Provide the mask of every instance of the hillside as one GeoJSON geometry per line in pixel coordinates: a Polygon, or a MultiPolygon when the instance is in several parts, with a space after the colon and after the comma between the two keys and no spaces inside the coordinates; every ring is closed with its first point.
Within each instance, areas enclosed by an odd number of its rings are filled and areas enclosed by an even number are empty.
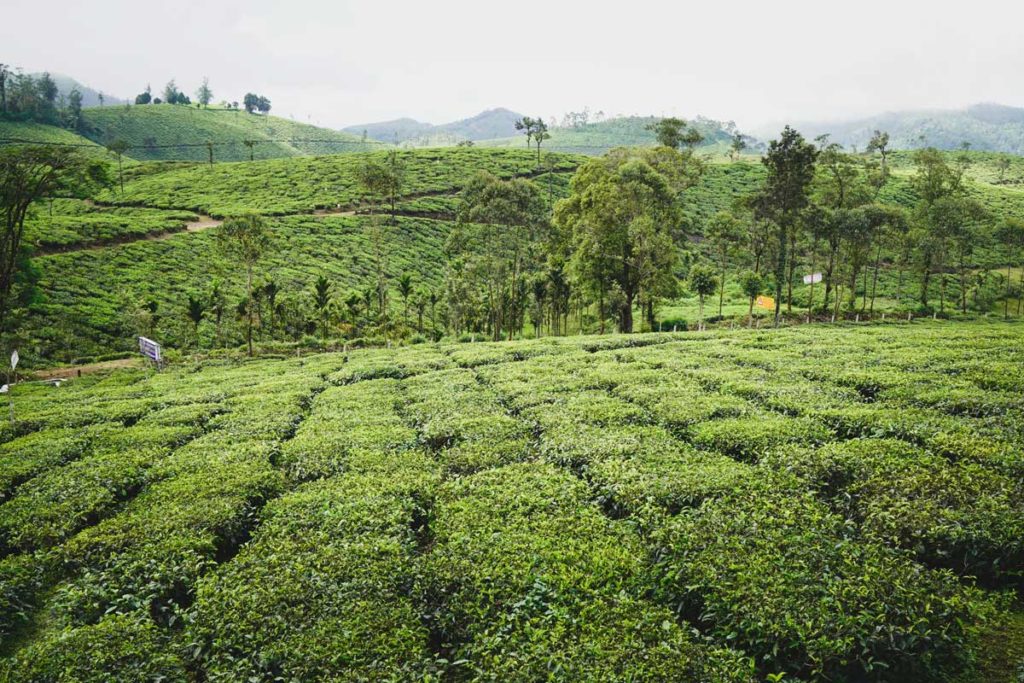
{"type": "MultiPolygon", "coordinates": [[[[549,129],[551,137],[543,143],[543,147],[560,152],[599,155],[614,147],[625,146],[647,146],[656,144],[655,134],[646,127],[658,121],[658,117],[647,117],[632,116],[612,119],[570,127],[553,127],[549,129]]],[[[701,146],[703,151],[721,154],[727,153],[733,129],[727,124],[699,117],[691,122],[705,138],[701,146]]],[[[480,141],[479,145],[490,147],[509,147],[526,146],[525,136],[517,134],[503,138],[480,141]]],[[[752,151],[758,145],[757,141],[748,138],[748,143],[752,151]]]]}
{"type": "MultiPolygon", "coordinates": [[[[128,175],[123,196],[116,187],[97,196],[99,207],[69,201],[40,206],[30,224],[28,238],[42,250],[35,260],[41,296],[27,311],[21,338],[35,351],[24,354],[26,363],[48,363],[131,351],[134,335],[148,325],[142,305],[152,301],[159,310],[150,332],[174,347],[195,344],[184,311],[189,293],[208,295],[212,279],[219,278],[232,301],[242,293],[228,262],[215,249],[215,231],[189,232],[189,224],[216,226],[216,218],[253,211],[269,216],[278,244],[262,267],[267,278],[276,281],[298,321],[308,314],[311,283],[322,273],[330,278],[339,300],[373,285],[374,275],[373,247],[368,233],[375,220],[366,214],[374,208],[354,177],[363,155],[330,156],[205,165],[139,164],[128,175]]],[[[570,174],[582,158],[551,153],[555,173],[537,171],[534,153],[523,149],[486,149],[477,147],[402,151],[399,155],[407,173],[398,206],[399,225],[388,231],[392,256],[385,272],[392,287],[401,274],[410,273],[416,286],[440,292],[445,288],[446,257],[443,250],[459,201],[457,193],[479,169],[505,177],[533,177],[549,204],[566,195],[570,174]]],[[[683,263],[700,255],[714,256],[700,239],[714,215],[756,189],[764,174],[761,164],[743,160],[737,163],[709,163],[699,184],[684,195],[685,233],[695,240],[679,244],[683,263]]],[[[980,180],[991,172],[984,153],[971,153],[977,177],[970,191],[998,216],[1024,216],[1024,190],[980,180]]],[[[905,311],[911,303],[894,270],[884,267],[879,282],[877,311],[905,311]]],[[[907,158],[896,155],[894,176],[881,199],[909,207],[914,201],[907,158]]],[[[697,299],[686,295],[665,305],[658,318],[670,325],[691,325],[697,316],[697,299]]],[[[198,331],[202,345],[214,345],[220,337],[238,343],[238,321],[228,315],[219,334],[206,322],[198,331]]],[[[746,317],[748,302],[732,278],[725,294],[725,314],[746,317]]],[[[998,262],[1000,255],[980,248],[975,256],[983,262],[998,262]]],[[[959,295],[956,281],[947,282],[950,301],[959,295]]],[[[800,284],[793,290],[798,301],[806,300],[807,290],[800,284]]],[[[302,337],[303,328],[293,328],[287,337],[302,337]]],[[[1010,173],[1024,175],[1024,167],[1013,166],[1010,173]]]]}
{"type": "MultiPolygon", "coordinates": [[[[897,149],[915,149],[926,145],[948,150],[960,149],[965,141],[974,150],[1012,153],[1018,155],[1024,154],[1024,109],[994,104],[978,104],[959,110],[931,110],[891,112],[857,120],[802,122],[794,125],[806,136],[812,138],[822,134],[830,134],[833,140],[848,147],[864,149],[876,129],[890,133],[892,146],[897,149]]],[[[765,136],[778,132],[775,127],[760,132],[765,136]]]]}
{"type": "MultiPolygon", "coordinates": [[[[206,165],[140,165],[146,172],[128,175],[123,196],[116,187],[97,196],[101,206],[83,206],[79,201],[41,205],[29,225],[29,238],[44,252],[32,260],[38,270],[40,296],[28,309],[22,337],[35,350],[24,354],[29,365],[44,358],[64,360],[131,351],[136,331],[149,301],[158,306],[151,333],[173,344],[188,344],[196,337],[184,324],[182,312],[189,293],[208,296],[212,280],[220,279],[233,307],[241,290],[230,261],[216,249],[216,230],[189,231],[185,228],[203,213],[220,217],[255,211],[272,217],[275,246],[263,264],[266,278],[275,280],[298,319],[307,307],[307,293],[319,274],[329,277],[340,300],[374,282],[373,245],[368,231],[377,219],[363,214],[373,208],[354,175],[365,155],[355,154],[206,165]]],[[[385,226],[390,255],[385,274],[393,284],[403,273],[410,273],[417,286],[443,291],[445,262],[443,249],[452,225],[448,218],[420,217],[424,202],[450,202],[476,172],[487,171],[504,178],[536,176],[535,155],[525,150],[450,149],[400,151],[406,170],[398,227],[385,226]]],[[[562,154],[552,158],[561,189],[580,159],[562,154]]],[[[199,332],[204,343],[213,343],[222,336],[204,323],[199,332]]],[[[225,338],[235,336],[236,317],[226,314],[222,331],[225,338]]],[[[301,337],[306,330],[298,323],[293,330],[301,337]]]]}
{"type": "Polygon", "coordinates": [[[114,107],[96,107],[83,110],[83,135],[100,144],[122,139],[132,145],[128,155],[140,160],[179,160],[206,161],[208,157],[207,141],[215,142],[214,157],[216,161],[241,161],[251,158],[266,159],[363,151],[380,147],[380,143],[363,141],[356,136],[276,117],[251,114],[244,111],[176,105],[134,105],[114,107]],[[243,142],[247,140],[256,142],[251,151],[243,142]]]}
{"type": "Polygon", "coordinates": [[[61,127],[31,122],[25,122],[0,120],[0,141],[6,140],[18,142],[57,144],[81,146],[86,149],[93,149],[107,156],[106,150],[93,141],[61,127]]]}
{"type": "Polygon", "coordinates": [[[515,133],[514,124],[522,115],[504,108],[497,108],[482,112],[470,118],[439,125],[430,124],[406,118],[389,121],[357,125],[347,127],[342,130],[355,135],[361,135],[365,132],[369,138],[388,143],[399,144],[405,143],[410,146],[435,146],[456,143],[463,140],[477,141],[510,136],[515,133]]]}
{"type": "Polygon", "coordinates": [[[1024,570],[1022,327],[1013,324],[892,323],[883,326],[562,338],[494,344],[435,344],[244,362],[200,361],[73,380],[65,386],[18,385],[12,394],[19,422],[0,428],[0,680],[265,680],[269,669],[280,680],[718,681],[835,680],[974,681],[1009,681],[1024,652],[1024,618],[1010,598],[1024,570]]]}

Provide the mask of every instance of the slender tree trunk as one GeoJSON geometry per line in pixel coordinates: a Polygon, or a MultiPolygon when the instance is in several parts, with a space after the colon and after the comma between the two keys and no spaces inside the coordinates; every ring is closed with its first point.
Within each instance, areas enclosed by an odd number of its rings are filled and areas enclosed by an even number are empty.
{"type": "Polygon", "coordinates": [[[1021,314],[1021,310],[1022,302],[1024,302],[1024,266],[1022,266],[1021,274],[1019,281],[1017,306],[1016,307],[1016,315],[1019,317],[1021,314]]]}
{"type": "Polygon", "coordinates": [[[253,288],[252,286],[253,276],[251,265],[247,270],[247,290],[248,294],[247,317],[247,334],[248,356],[253,357],[252,331],[253,325],[253,288]]]}
{"type": "Polygon", "coordinates": [[[788,236],[785,228],[781,228],[778,237],[778,246],[779,252],[777,256],[776,271],[775,293],[776,297],[774,315],[774,327],[778,328],[780,323],[781,313],[781,304],[783,289],[783,280],[786,274],[787,252],[787,248],[788,236]]]}
{"type": "Polygon", "coordinates": [[[718,311],[718,316],[721,320],[723,316],[724,292],[727,274],[727,266],[723,257],[723,262],[721,274],[720,293],[718,311]]]}
{"type": "Polygon", "coordinates": [[[793,287],[793,283],[796,265],[796,232],[794,228],[791,233],[789,239],[789,261],[787,269],[787,314],[792,314],[793,287]]]}
{"type": "Polygon", "coordinates": [[[1006,280],[1007,278],[1006,291],[1004,301],[1004,320],[1008,319],[1009,301],[1011,290],[1011,268],[1008,262],[1006,280]]]}
{"type": "Polygon", "coordinates": [[[877,285],[880,265],[881,245],[877,247],[873,276],[871,292],[871,301],[869,311],[872,316],[873,314],[876,296],[877,285]]]}

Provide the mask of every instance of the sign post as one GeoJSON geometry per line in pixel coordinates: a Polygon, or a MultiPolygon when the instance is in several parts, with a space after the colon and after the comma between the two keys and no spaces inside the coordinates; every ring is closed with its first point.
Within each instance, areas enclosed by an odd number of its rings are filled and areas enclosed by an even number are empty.
{"type": "Polygon", "coordinates": [[[148,338],[141,336],[138,338],[140,353],[153,361],[159,371],[162,366],[162,352],[160,344],[148,338]]]}
{"type": "Polygon", "coordinates": [[[803,276],[803,280],[804,284],[810,285],[810,291],[808,301],[807,322],[810,323],[813,310],[814,284],[818,283],[822,281],[822,273],[818,272],[815,272],[811,274],[803,276]]]}

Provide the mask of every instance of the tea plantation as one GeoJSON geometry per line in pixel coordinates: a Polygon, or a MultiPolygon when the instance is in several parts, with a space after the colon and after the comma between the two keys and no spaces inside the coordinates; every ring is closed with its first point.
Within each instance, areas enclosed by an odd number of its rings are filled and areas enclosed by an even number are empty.
{"type": "Polygon", "coordinates": [[[19,384],[12,393],[16,421],[0,427],[0,681],[33,681],[1016,681],[1024,665],[1024,419],[1024,329],[1018,324],[917,323],[545,339],[496,344],[433,344],[277,359],[191,362],[156,373],[136,369],[83,377],[61,387],[19,384]]]}

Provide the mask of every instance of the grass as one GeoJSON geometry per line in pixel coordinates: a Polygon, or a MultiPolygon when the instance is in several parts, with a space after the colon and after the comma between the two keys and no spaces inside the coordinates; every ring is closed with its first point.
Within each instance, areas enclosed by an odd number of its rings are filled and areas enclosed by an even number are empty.
{"type": "Polygon", "coordinates": [[[1024,470],[1024,381],[1020,323],[902,323],[547,339],[508,343],[430,344],[283,359],[188,362],[159,373],[129,369],[74,380],[64,386],[17,384],[13,396],[19,421],[0,430],[0,679],[134,680],[198,674],[208,680],[279,678],[506,680],[763,680],[771,674],[806,680],[986,681],[1013,673],[1022,664],[1020,611],[1007,596],[1024,576],[1021,481],[1024,470]]]}
{"type": "Polygon", "coordinates": [[[128,154],[138,160],[206,161],[208,157],[207,141],[215,142],[214,157],[216,161],[240,161],[250,159],[250,149],[244,144],[245,140],[256,141],[251,153],[257,160],[365,151],[385,147],[374,141],[365,142],[357,136],[277,117],[249,114],[243,110],[230,110],[217,108],[201,109],[193,106],[171,105],[131,106],[94,107],[83,110],[83,134],[89,139],[101,144],[122,139],[132,147],[128,154]]]}

